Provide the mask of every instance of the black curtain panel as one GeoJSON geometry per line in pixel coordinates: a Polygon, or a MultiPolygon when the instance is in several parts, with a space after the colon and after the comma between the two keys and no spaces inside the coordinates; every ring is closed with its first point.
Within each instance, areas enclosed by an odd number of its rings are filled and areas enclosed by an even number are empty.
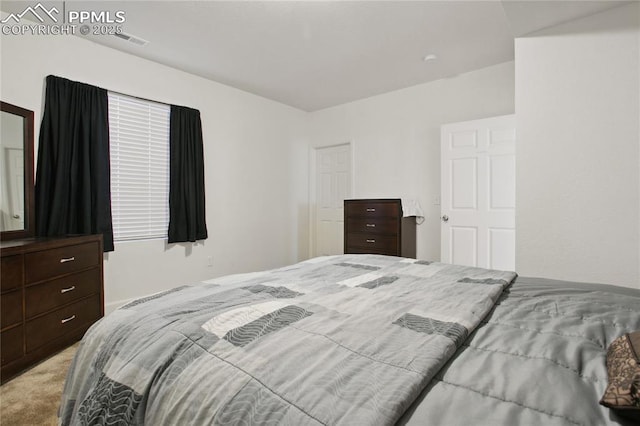
{"type": "Polygon", "coordinates": [[[36,205],[36,236],[51,237],[75,234],[104,234],[104,251],[113,251],[113,239],[110,194],[110,167],[109,144],[108,107],[107,91],[101,88],[49,75],[46,79],[45,107],[40,132],[35,191],[36,205]]]}
{"type": "Polygon", "coordinates": [[[168,242],[172,243],[202,240],[207,238],[207,232],[205,216],[204,159],[202,132],[200,114],[198,110],[180,106],[171,105],[170,120],[170,177],[168,242]]]}

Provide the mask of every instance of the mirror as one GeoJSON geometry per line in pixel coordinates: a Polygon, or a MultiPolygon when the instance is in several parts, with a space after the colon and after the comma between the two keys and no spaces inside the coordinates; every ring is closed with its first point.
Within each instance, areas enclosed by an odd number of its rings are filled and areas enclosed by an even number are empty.
{"type": "Polygon", "coordinates": [[[34,112],[5,102],[0,102],[0,238],[4,240],[31,237],[35,228],[34,169],[34,112]]]}

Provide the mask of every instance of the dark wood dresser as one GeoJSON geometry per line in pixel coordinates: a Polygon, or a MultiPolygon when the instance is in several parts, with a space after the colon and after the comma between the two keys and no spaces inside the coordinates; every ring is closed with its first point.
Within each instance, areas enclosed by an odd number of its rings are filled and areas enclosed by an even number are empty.
{"type": "Polygon", "coordinates": [[[104,315],[103,268],[102,236],[92,235],[49,239],[30,239],[0,242],[1,260],[0,270],[1,326],[0,346],[1,360],[1,378],[3,382],[35,363],[79,340],[90,326],[104,315]]]}
{"type": "Polygon", "coordinates": [[[359,200],[344,200],[344,254],[350,254],[365,253],[398,256],[416,258],[416,222],[415,217],[403,217],[401,199],[361,199],[359,200]]]}

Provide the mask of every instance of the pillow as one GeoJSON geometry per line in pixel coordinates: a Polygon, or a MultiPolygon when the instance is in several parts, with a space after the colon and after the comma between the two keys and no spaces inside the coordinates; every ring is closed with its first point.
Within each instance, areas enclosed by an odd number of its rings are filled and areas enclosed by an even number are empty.
{"type": "Polygon", "coordinates": [[[607,351],[606,362],[608,377],[608,385],[602,398],[600,404],[615,410],[618,414],[640,420],[640,331],[624,334],[611,343],[607,351]]]}

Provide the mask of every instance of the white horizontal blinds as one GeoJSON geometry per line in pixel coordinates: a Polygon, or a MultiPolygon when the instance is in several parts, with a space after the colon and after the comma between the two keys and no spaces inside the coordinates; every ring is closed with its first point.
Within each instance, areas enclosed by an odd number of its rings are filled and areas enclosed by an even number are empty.
{"type": "Polygon", "coordinates": [[[112,221],[115,241],[161,238],[167,238],[169,214],[168,198],[169,192],[169,140],[170,106],[151,102],[115,93],[108,92],[110,145],[112,221]]]}

